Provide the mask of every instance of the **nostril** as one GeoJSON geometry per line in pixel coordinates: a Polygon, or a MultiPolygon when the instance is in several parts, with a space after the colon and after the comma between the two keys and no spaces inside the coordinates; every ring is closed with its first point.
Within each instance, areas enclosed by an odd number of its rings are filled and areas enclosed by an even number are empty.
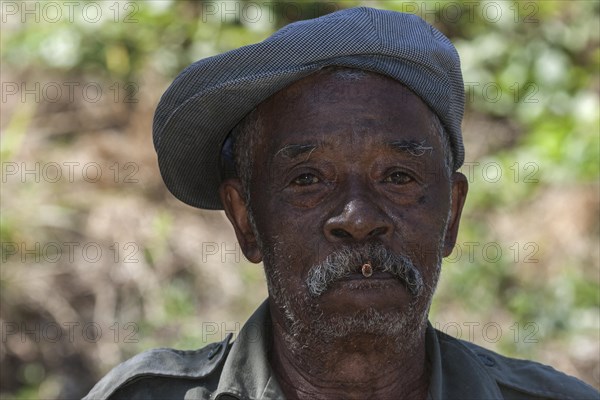
{"type": "Polygon", "coordinates": [[[387,231],[388,228],[386,227],[380,227],[373,229],[369,234],[368,236],[371,237],[380,236],[384,235],[387,231]]]}
{"type": "Polygon", "coordinates": [[[331,232],[332,235],[338,238],[350,238],[351,236],[352,235],[348,232],[342,229],[336,228],[337,229],[332,229],[331,232]]]}

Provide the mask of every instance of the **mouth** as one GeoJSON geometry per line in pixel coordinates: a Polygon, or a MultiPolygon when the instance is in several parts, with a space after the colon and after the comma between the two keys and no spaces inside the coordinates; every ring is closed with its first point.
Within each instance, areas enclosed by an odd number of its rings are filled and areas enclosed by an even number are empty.
{"type": "Polygon", "coordinates": [[[410,294],[417,295],[422,289],[423,282],[419,273],[411,259],[406,256],[393,253],[381,245],[370,245],[363,248],[352,248],[342,249],[329,254],[325,260],[312,266],[309,270],[306,280],[309,292],[312,297],[317,297],[323,294],[329,289],[367,289],[404,287],[410,294]]]}
{"type": "Polygon", "coordinates": [[[367,278],[361,272],[354,272],[339,279],[330,285],[333,293],[339,293],[339,290],[350,293],[354,293],[353,296],[357,296],[361,293],[370,293],[369,296],[376,294],[377,295],[385,293],[381,290],[392,290],[396,291],[402,288],[406,289],[405,285],[397,278],[388,272],[377,271],[367,278]]]}
{"type": "Polygon", "coordinates": [[[351,273],[339,279],[339,281],[346,281],[363,280],[367,281],[376,280],[384,280],[397,279],[391,273],[387,272],[379,271],[374,271],[371,275],[367,277],[361,272],[357,272],[351,273]]]}
{"type": "Polygon", "coordinates": [[[389,272],[378,270],[373,270],[371,274],[365,275],[360,269],[339,279],[332,284],[332,289],[340,290],[358,290],[362,291],[371,289],[375,290],[390,289],[397,290],[398,288],[402,288],[411,294],[413,292],[406,282],[389,272]]]}

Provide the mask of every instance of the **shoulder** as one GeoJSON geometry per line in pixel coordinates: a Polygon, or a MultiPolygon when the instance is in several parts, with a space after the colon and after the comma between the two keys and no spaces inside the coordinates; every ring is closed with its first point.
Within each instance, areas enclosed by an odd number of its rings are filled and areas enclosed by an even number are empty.
{"type": "Polygon", "coordinates": [[[572,399],[576,400],[591,399],[596,400],[600,399],[600,393],[587,384],[576,378],[560,372],[549,366],[532,361],[506,357],[487,349],[469,342],[446,337],[446,340],[455,340],[468,350],[476,355],[488,374],[496,381],[502,393],[506,399],[572,399]]]}
{"type": "Polygon", "coordinates": [[[191,390],[197,392],[197,398],[207,398],[216,387],[225,358],[230,349],[231,334],[224,341],[210,344],[200,349],[191,351],[184,351],[164,348],[150,350],[139,354],[115,367],[93,387],[84,400],[118,399],[123,398],[131,399],[142,398],[146,399],[159,398],[184,398],[185,394],[191,390]]]}

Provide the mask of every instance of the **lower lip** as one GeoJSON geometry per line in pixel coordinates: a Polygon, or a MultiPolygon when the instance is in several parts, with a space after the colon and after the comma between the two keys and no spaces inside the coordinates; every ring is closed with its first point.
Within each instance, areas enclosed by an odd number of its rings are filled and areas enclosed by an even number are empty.
{"type": "Polygon", "coordinates": [[[342,278],[338,281],[344,281],[363,280],[367,281],[374,280],[390,280],[396,278],[388,272],[374,272],[370,277],[366,277],[361,273],[353,273],[342,278]]]}
{"type": "Polygon", "coordinates": [[[382,290],[389,289],[396,291],[404,287],[399,279],[395,279],[392,275],[388,274],[381,276],[377,276],[374,273],[371,277],[367,278],[360,274],[352,274],[352,276],[346,277],[332,284],[331,289],[334,294],[340,290],[353,292],[358,291],[369,291],[373,290],[382,293],[382,290]]]}

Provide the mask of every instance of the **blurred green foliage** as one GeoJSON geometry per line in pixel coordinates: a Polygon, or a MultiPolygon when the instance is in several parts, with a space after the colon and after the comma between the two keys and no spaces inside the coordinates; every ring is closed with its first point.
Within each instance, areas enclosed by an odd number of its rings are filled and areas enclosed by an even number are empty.
{"type": "MultiPolygon", "coordinates": [[[[600,149],[600,78],[600,1],[437,1],[407,2],[391,1],[285,2],[261,3],[262,18],[255,18],[252,2],[162,1],[89,3],[100,4],[105,17],[96,23],[63,18],[56,22],[20,22],[18,17],[2,27],[0,54],[3,68],[28,80],[46,76],[142,83],[140,93],[159,92],[185,67],[196,60],[265,39],[273,30],[297,19],[314,17],[339,8],[363,5],[417,13],[452,38],[461,56],[468,100],[464,127],[468,166],[461,171],[470,177],[470,189],[457,249],[445,263],[442,280],[432,308],[431,322],[456,320],[499,321],[506,332],[498,342],[487,342],[512,356],[536,357],[539,341],[562,343],[563,352],[583,336],[598,344],[600,289],[598,273],[598,188],[600,149]],[[590,209],[578,210],[577,223],[586,222],[579,235],[572,238],[544,236],[565,226],[563,211],[580,196],[591,196],[590,209]],[[522,340],[527,324],[534,321],[539,329],[532,343],[522,340]],[[157,87],[143,86],[149,73],[162,77],[157,87]],[[483,246],[491,242],[490,252],[500,248],[502,257],[482,253],[483,246]],[[480,243],[470,253],[468,243],[480,243]],[[565,247],[554,248],[563,238],[565,247]],[[225,8],[239,12],[222,13],[225,8]],[[503,175],[495,180],[498,168],[503,175]],[[506,331],[516,323],[515,331],[506,331]]],[[[144,260],[160,288],[141,316],[137,314],[142,340],[123,349],[122,358],[154,346],[199,347],[199,309],[211,299],[197,290],[203,278],[192,271],[193,260],[173,258],[177,212],[161,204],[149,225],[152,233],[141,243],[144,260]],[[182,267],[169,275],[161,271],[166,260],[182,267]]],[[[35,218],[35,197],[46,196],[37,188],[22,184],[14,191],[24,209],[1,213],[0,232],[3,242],[26,240],[29,234],[52,236],[35,218]]],[[[41,393],[59,393],[60,382],[36,360],[22,364],[16,385],[2,391],[21,399],[37,398],[41,393]]],[[[40,106],[22,103],[3,119],[2,161],[19,160],[23,138],[40,106]]],[[[230,305],[229,315],[247,316],[249,299],[264,296],[261,270],[242,261],[236,268],[245,289],[230,305]]],[[[4,269],[0,285],[2,296],[4,306],[20,310],[18,291],[4,269]]],[[[53,205],[74,220],[89,211],[90,204],[72,202],[61,194],[53,205]]],[[[132,299],[123,300],[123,318],[148,288],[131,289],[132,299]]],[[[584,367],[596,386],[600,386],[597,356],[593,365],[584,367]]],[[[95,370],[93,381],[105,371],[95,370]]],[[[59,147],[59,139],[48,144],[59,147]]]]}

